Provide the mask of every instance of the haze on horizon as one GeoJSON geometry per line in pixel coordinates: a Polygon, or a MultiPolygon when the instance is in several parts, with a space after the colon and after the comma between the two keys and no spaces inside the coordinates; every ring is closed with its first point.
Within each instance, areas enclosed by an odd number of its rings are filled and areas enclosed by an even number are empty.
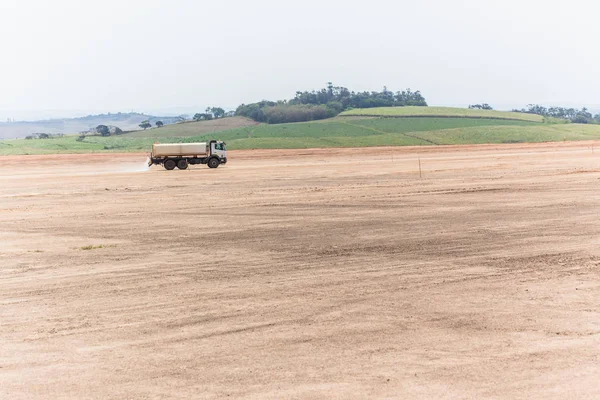
{"type": "Polygon", "coordinates": [[[596,22],[599,8],[593,1],[575,0],[568,2],[552,0],[505,0],[501,2],[425,0],[419,1],[389,1],[307,0],[295,3],[272,0],[213,2],[185,0],[78,1],[4,0],[0,3],[0,48],[4,54],[0,69],[0,121],[10,118],[66,117],[97,112],[189,113],[209,105],[231,109],[242,103],[291,98],[297,90],[320,89],[328,80],[352,90],[379,90],[385,85],[393,91],[409,88],[421,90],[430,105],[464,106],[486,102],[501,110],[531,103],[593,107],[599,105],[600,82],[596,78],[599,57],[594,50],[600,27],[596,22]]]}

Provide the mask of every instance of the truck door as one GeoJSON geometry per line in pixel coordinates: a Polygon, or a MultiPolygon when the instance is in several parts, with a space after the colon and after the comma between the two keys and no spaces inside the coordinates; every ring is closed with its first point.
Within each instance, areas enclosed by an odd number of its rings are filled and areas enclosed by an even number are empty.
{"type": "Polygon", "coordinates": [[[222,159],[227,157],[226,156],[226,152],[225,145],[224,143],[212,143],[212,147],[211,149],[213,154],[217,156],[222,159]]]}

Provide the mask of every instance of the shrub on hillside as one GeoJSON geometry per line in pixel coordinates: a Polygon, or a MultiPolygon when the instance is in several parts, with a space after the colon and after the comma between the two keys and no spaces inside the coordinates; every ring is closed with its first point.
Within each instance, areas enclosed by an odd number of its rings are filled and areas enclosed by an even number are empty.
{"type": "Polygon", "coordinates": [[[41,133],[33,133],[25,137],[26,140],[41,139],[48,139],[59,138],[64,137],[64,134],[60,133],[55,134],[41,133]]]}
{"type": "Polygon", "coordinates": [[[260,122],[266,122],[266,118],[263,111],[263,108],[276,106],[277,104],[276,102],[266,101],[260,101],[262,102],[247,104],[243,104],[238,107],[235,112],[235,115],[239,116],[243,116],[254,120],[260,122]]]}
{"type": "Polygon", "coordinates": [[[325,106],[303,105],[278,105],[274,106],[268,106],[262,109],[263,115],[264,113],[265,123],[273,124],[312,121],[329,118],[337,115],[337,112],[325,106]]]}
{"type": "Polygon", "coordinates": [[[578,113],[571,121],[574,123],[583,124],[587,124],[591,122],[591,119],[586,117],[586,116],[579,114],[578,113]]]}
{"type": "Polygon", "coordinates": [[[469,105],[468,108],[471,109],[489,110],[493,110],[493,107],[486,103],[482,103],[484,104],[477,104],[469,105]]]}
{"type": "Polygon", "coordinates": [[[108,126],[106,125],[98,125],[95,129],[96,132],[102,136],[110,136],[110,130],[108,126]]]}
{"type": "Polygon", "coordinates": [[[327,108],[333,111],[336,115],[344,111],[344,105],[339,101],[331,101],[326,104],[327,108]]]}

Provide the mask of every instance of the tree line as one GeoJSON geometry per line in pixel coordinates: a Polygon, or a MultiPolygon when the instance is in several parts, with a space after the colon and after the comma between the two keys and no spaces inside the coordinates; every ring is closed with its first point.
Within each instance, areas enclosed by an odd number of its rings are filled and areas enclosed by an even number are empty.
{"type": "Polygon", "coordinates": [[[63,137],[66,136],[62,133],[53,134],[45,133],[33,133],[24,137],[26,140],[41,139],[50,139],[63,137]]]}
{"type": "Polygon", "coordinates": [[[244,116],[259,122],[276,123],[299,122],[322,119],[333,117],[346,110],[357,108],[390,107],[395,106],[427,106],[427,102],[420,92],[407,89],[403,91],[393,92],[384,87],[381,92],[374,91],[354,92],[344,87],[334,86],[330,81],[326,88],[315,91],[297,91],[294,98],[290,100],[268,101],[240,105],[235,111],[235,115],[244,116]]]}
{"type": "MultiPolygon", "coordinates": [[[[150,120],[144,120],[138,125],[139,127],[144,129],[145,130],[152,127],[152,122],[151,124],[150,120]]],[[[159,120],[155,122],[155,126],[158,128],[159,128],[165,125],[164,124],[162,121],[159,120]]]]}
{"type": "Polygon", "coordinates": [[[381,92],[373,91],[355,92],[343,87],[335,86],[329,81],[327,87],[317,91],[297,91],[295,97],[288,103],[293,105],[298,104],[328,105],[332,108],[340,108],[342,111],[351,108],[364,108],[402,106],[427,106],[425,99],[419,91],[413,92],[411,89],[395,92],[390,91],[385,85],[381,92]]]}
{"type": "Polygon", "coordinates": [[[493,110],[493,107],[486,103],[482,103],[484,104],[477,104],[469,105],[468,108],[471,109],[489,110],[493,110]]]}
{"type": "Polygon", "coordinates": [[[223,108],[219,107],[207,107],[204,113],[196,113],[193,117],[194,120],[197,121],[217,119],[234,116],[234,111],[228,111],[226,112],[223,108]]]}
{"type": "Polygon", "coordinates": [[[530,104],[525,108],[512,110],[513,112],[517,112],[541,115],[545,117],[550,117],[568,120],[574,123],[591,124],[600,124],[600,114],[593,115],[586,107],[580,109],[569,107],[547,107],[536,104],[530,104]]]}

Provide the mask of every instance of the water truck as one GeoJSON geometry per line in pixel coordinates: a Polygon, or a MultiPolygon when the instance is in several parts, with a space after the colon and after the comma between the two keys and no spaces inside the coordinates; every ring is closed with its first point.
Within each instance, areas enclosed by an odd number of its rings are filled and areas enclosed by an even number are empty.
{"type": "Polygon", "coordinates": [[[226,143],[222,141],[212,140],[208,142],[193,143],[153,144],[152,151],[149,156],[148,166],[157,165],[162,165],[167,170],[172,170],[176,167],[181,170],[187,169],[189,165],[202,164],[207,164],[209,168],[216,168],[221,164],[227,164],[226,143]]]}

